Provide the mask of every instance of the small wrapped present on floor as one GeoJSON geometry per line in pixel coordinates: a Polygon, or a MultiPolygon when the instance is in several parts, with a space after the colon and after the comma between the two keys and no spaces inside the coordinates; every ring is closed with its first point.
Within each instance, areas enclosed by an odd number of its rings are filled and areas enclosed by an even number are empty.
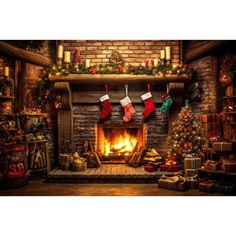
{"type": "Polygon", "coordinates": [[[205,180],[205,181],[199,183],[199,191],[211,193],[214,192],[215,188],[215,184],[214,182],[209,180],[205,180]]]}
{"type": "Polygon", "coordinates": [[[236,173],[236,161],[231,160],[223,159],[223,168],[225,173],[236,173]]]}
{"type": "Polygon", "coordinates": [[[167,177],[164,175],[159,179],[158,184],[158,188],[169,189],[167,190],[183,191],[187,190],[187,186],[186,179],[184,177],[180,176],[167,177]]]}
{"type": "Polygon", "coordinates": [[[235,184],[234,184],[230,182],[221,181],[215,184],[215,191],[221,193],[231,194],[235,193],[235,184]]]}
{"type": "Polygon", "coordinates": [[[198,175],[198,170],[196,169],[185,169],[185,176],[188,177],[193,177],[198,175]]]}
{"type": "Polygon", "coordinates": [[[186,179],[188,188],[191,189],[198,189],[199,181],[197,178],[197,175],[196,175],[192,177],[187,177],[186,179]]]}
{"type": "Polygon", "coordinates": [[[167,157],[165,160],[165,163],[160,165],[160,171],[172,172],[176,172],[180,170],[180,166],[173,156],[169,153],[168,152],[167,157]]]}
{"type": "Polygon", "coordinates": [[[197,157],[191,157],[193,158],[188,157],[184,159],[184,169],[196,169],[201,167],[201,158],[197,157]]]}
{"type": "Polygon", "coordinates": [[[212,145],[214,151],[232,151],[232,142],[214,142],[212,145]]]}
{"type": "Polygon", "coordinates": [[[221,164],[221,163],[222,162],[218,161],[207,160],[204,164],[204,168],[205,170],[214,171],[220,170],[221,164]]]}
{"type": "Polygon", "coordinates": [[[155,170],[155,166],[152,164],[146,164],[144,167],[145,171],[148,172],[154,172],[155,170]]]}

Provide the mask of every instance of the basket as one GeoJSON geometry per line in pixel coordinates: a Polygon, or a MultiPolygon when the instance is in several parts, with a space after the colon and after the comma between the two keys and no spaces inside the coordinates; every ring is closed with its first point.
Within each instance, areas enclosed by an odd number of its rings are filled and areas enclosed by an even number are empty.
{"type": "Polygon", "coordinates": [[[71,171],[85,171],[87,166],[87,162],[84,161],[82,164],[74,164],[72,163],[71,167],[71,171]]]}

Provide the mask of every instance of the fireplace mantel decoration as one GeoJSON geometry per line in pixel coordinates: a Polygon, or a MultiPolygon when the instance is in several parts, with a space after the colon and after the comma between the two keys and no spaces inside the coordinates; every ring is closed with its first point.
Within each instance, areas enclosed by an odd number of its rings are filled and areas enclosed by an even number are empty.
{"type": "Polygon", "coordinates": [[[44,72],[46,77],[47,76],[56,75],[60,76],[74,74],[98,74],[102,75],[113,74],[117,74],[122,75],[120,74],[131,75],[150,75],[154,76],[156,75],[160,76],[169,75],[182,75],[191,76],[192,72],[193,69],[191,65],[183,65],[161,64],[161,63],[156,66],[148,67],[140,65],[141,66],[132,66],[131,64],[123,66],[119,65],[109,64],[101,64],[98,66],[92,66],[86,67],[86,65],[82,64],[76,66],[68,64],[62,65],[64,66],[53,65],[49,68],[47,68],[44,72]]]}
{"type": "Polygon", "coordinates": [[[168,85],[171,98],[173,99],[174,105],[168,114],[169,134],[172,128],[171,124],[175,119],[183,103],[184,83],[189,81],[190,77],[186,75],[164,75],[166,76],[141,75],[119,74],[111,75],[72,74],[65,76],[54,76],[50,77],[50,80],[54,85],[56,92],[61,98],[62,105],[58,110],[58,144],[62,143],[62,141],[68,139],[73,147],[75,146],[73,139],[73,104],[99,104],[99,99],[103,93],[102,89],[99,88],[107,83],[110,87],[111,103],[119,104],[121,98],[124,94],[124,92],[118,89],[125,84],[132,84],[130,93],[133,103],[142,103],[140,96],[145,92],[143,84],[149,83],[156,85],[152,88],[160,89],[152,92],[154,101],[154,103],[161,103],[161,96],[166,90],[166,86],[168,85]],[[135,86],[139,86],[141,90],[135,90],[135,86]],[[96,89],[96,92],[92,90],[90,89],[96,89]]]}

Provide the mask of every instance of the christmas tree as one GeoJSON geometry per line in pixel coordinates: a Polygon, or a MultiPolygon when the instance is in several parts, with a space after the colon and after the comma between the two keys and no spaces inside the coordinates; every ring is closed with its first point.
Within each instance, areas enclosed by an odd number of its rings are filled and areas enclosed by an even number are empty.
{"type": "Polygon", "coordinates": [[[170,148],[170,152],[176,160],[181,164],[186,157],[192,158],[199,157],[204,157],[203,147],[207,144],[199,119],[194,115],[190,106],[188,100],[186,100],[186,104],[181,110],[176,121],[173,124],[173,130],[171,135],[169,139],[170,148]]]}

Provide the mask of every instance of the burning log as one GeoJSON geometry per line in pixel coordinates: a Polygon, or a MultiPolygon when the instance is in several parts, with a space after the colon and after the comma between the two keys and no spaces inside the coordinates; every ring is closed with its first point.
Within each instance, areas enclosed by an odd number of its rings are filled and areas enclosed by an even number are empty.
{"type": "Polygon", "coordinates": [[[126,147],[126,145],[122,145],[124,146],[117,148],[113,147],[111,148],[111,152],[116,153],[122,152],[122,149],[123,151],[126,147]]]}

